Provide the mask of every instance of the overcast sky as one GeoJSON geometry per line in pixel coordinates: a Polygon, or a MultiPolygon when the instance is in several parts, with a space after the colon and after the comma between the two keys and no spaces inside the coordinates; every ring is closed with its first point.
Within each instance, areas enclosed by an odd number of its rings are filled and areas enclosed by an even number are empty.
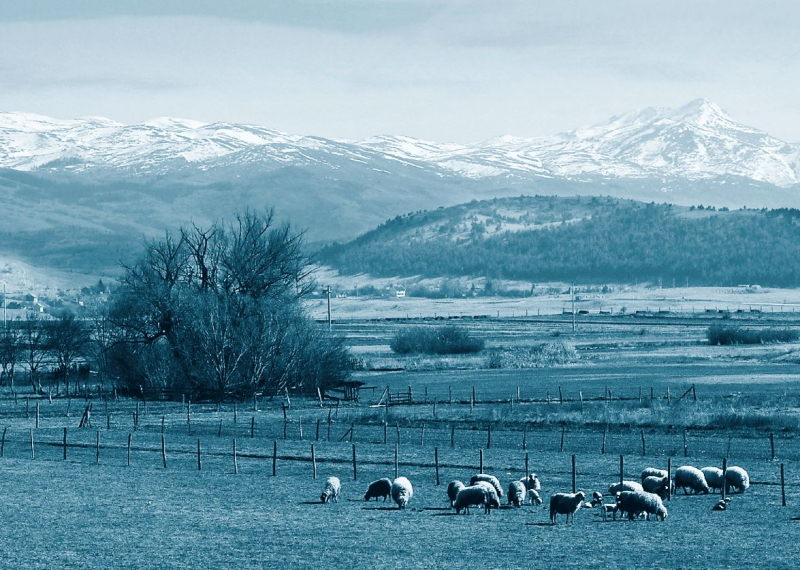
{"type": "Polygon", "coordinates": [[[0,110],[33,112],[63,118],[98,115],[129,123],[164,116],[261,124],[292,133],[357,139],[376,134],[405,134],[431,140],[469,142],[507,134],[529,137],[550,134],[600,122],[613,115],[648,106],[679,106],[700,96],[716,102],[737,120],[789,141],[800,143],[800,1],[768,1],[518,0],[213,0],[0,0],[0,110]]]}

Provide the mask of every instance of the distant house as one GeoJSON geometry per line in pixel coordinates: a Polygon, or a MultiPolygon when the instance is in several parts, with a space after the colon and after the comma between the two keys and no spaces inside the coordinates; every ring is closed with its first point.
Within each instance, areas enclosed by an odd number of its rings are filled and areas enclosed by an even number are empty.
{"type": "Polygon", "coordinates": [[[26,294],[23,299],[26,303],[34,305],[39,303],[38,297],[35,296],[31,294],[26,294]]]}
{"type": "Polygon", "coordinates": [[[397,290],[396,293],[396,297],[399,298],[403,298],[406,296],[406,292],[403,288],[402,290],[397,290]]]}

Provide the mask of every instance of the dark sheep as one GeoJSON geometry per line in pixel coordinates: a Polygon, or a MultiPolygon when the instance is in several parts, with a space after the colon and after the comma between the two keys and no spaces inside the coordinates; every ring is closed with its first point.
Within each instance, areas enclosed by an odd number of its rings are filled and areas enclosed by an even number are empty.
{"type": "Polygon", "coordinates": [[[556,524],[556,519],[558,514],[562,514],[566,515],[566,521],[569,522],[571,516],[574,525],[574,514],[582,507],[585,495],[582,491],[575,493],[557,493],[551,496],[550,503],[550,518],[551,524],[556,524]]]}
{"type": "Polygon", "coordinates": [[[367,491],[365,494],[364,499],[366,501],[373,499],[383,498],[384,503],[391,494],[392,481],[387,478],[382,478],[369,484],[367,491]]]}

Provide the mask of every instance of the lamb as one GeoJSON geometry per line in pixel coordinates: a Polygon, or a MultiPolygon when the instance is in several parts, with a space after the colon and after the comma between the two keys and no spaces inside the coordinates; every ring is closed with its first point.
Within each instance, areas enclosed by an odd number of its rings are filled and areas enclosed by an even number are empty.
{"type": "Polygon", "coordinates": [[[568,524],[571,514],[573,525],[575,512],[581,508],[585,497],[584,493],[580,491],[574,494],[568,493],[557,493],[551,496],[550,503],[550,518],[551,524],[556,524],[556,519],[558,514],[565,514],[568,524]]]}
{"type": "Polygon", "coordinates": [[[499,502],[495,501],[487,487],[482,485],[475,485],[460,489],[453,503],[457,515],[463,510],[468,514],[470,506],[484,505],[486,514],[490,513],[492,507],[499,508],[499,502]]]}
{"type": "Polygon", "coordinates": [[[644,490],[641,484],[637,482],[633,481],[626,480],[619,483],[613,484],[609,487],[608,494],[614,496],[618,493],[624,491],[630,491],[643,492],[644,490]]]}
{"type": "Polygon", "coordinates": [[[604,523],[606,521],[609,514],[613,514],[613,519],[616,520],[616,514],[618,510],[618,506],[616,503],[612,504],[602,504],[602,503],[598,505],[601,512],[604,523]]]}
{"type": "Polygon", "coordinates": [[[743,468],[736,466],[727,467],[726,474],[726,488],[728,491],[731,487],[740,493],[744,493],[749,487],[749,475],[743,468]]]}
{"type": "Polygon", "coordinates": [[[450,482],[447,489],[447,493],[450,500],[451,507],[453,507],[457,496],[460,490],[464,489],[465,485],[459,480],[455,480],[450,482]]]}
{"type": "Polygon", "coordinates": [[[596,506],[602,504],[603,499],[603,495],[600,491],[595,491],[592,495],[592,500],[591,502],[593,506],[596,506]]]}
{"type": "Polygon", "coordinates": [[[525,484],[526,489],[530,490],[532,489],[538,492],[541,490],[541,485],[540,481],[535,473],[533,473],[520,480],[525,484]]]}
{"type": "Polygon", "coordinates": [[[711,491],[717,490],[721,492],[724,482],[722,469],[715,467],[703,467],[701,470],[706,480],[708,486],[711,491]]]}
{"type": "Polygon", "coordinates": [[[642,483],[648,477],[655,477],[664,478],[668,476],[667,471],[657,468],[649,467],[644,469],[641,473],[641,477],[642,483]]]}
{"type": "Polygon", "coordinates": [[[480,486],[486,489],[489,497],[489,502],[493,504],[497,504],[499,509],[500,499],[495,487],[490,483],[486,481],[477,481],[475,484],[476,486],[480,486]]]}
{"type": "Polygon", "coordinates": [[[687,489],[691,489],[694,494],[703,493],[708,494],[709,488],[702,471],[692,466],[682,466],[676,469],[674,483],[675,489],[682,488],[685,494],[688,494],[687,489]]]}
{"type": "Polygon", "coordinates": [[[373,498],[377,499],[383,497],[384,503],[391,493],[392,480],[386,478],[382,478],[369,484],[363,500],[368,501],[373,498]]]}
{"type": "Polygon", "coordinates": [[[529,503],[533,506],[537,506],[542,504],[542,500],[538,492],[534,489],[529,489],[527,492],[527,499],[529,503]]]}
{"type": "Polygon", "coordinates": [[[650,520],[649,514],[655,514],[657,519],[664,521],[667,517],[667,511],[660,497],[656,494],[644,492],[624,491],[617,496],[617,504],[618,510],[624,513],[628,513],[628,519],[633,520],[640,513],[646,513],[647,520],[650,520]]]}
{"type": "Polygon", "coordinates": [[[341,485],[340,480],[336,477],[330,477],[326,479],[324,488],[321,497],[321,503],[334,502],[338,502],[338,495],[341,489],[341,485]]]}
{"type": "Polygon", "coordinates": [[[473,476],[470,480],[470,485],[472,486],[481,481],[490,483],[495,489],[498,496],[501,497],[503,496],[503,491],[499,481],[496,477],[488,474],[478,474],[473,476]]]}
{"type": "Polygon", "coordinates": [[[667,498],[670,482],[666,476],[662,477],[648,476],[643,481],[642,486],[644,491],[647,492],[657,494],[662,500],[667,498]]]}
{"type": "Polygon", "coordinates": [[[397,504],[400,509],[404,509],[413,496],[413,488],[409,480],[404,477],[398,477],[393,482],[391,486],[391,494],[392,498],[397,504]]]}
{"type": "Polygon", "coordinates": [[[508,493],[508,504],[512,504],[516,507],[520,507],[524,503],[526,495],[526,487],[522,481],[514,481],[509,484],[508,493]]]}

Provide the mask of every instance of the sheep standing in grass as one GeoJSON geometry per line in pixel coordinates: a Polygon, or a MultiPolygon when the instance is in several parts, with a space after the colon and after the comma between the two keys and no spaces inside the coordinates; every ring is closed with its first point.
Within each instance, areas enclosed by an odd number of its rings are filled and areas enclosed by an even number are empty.
{"type": "Polygon", "coordinates": [[[667,471],[657,468],[649,467],[644,469],[641,473],[641,477],[642,483],[648,477],[655,477],[664,478],[668,476],[667,471]]]}
{"type": "Polygon", "coordinates": [[[688,494],[687,489],[691,489],[694,494],[704,493],[706,494],[710,491],[702,471],[692,466],[682,466],[676,470],[674,484],[677,493],[678,488],[683,489],[684,494],[688,494]]]}
{"type": "Polygon", "coordinates": [[[368,489],[364,497],[365,502],[373,498],[377,499],[383,497],[384,503],[391,493],[392,481],[386,477],[369,483],[368,489]]]}
{"type": "Polygon", "coordinates": [[[508,493],[508,505],[512,504],[516,507],[520,507],[524,503],[526,496],[526,487],[522,481],[514,481],[509,484],[508,493]]]}
{"type": "Polygon", "coordinates": [[[391,494],[392,498],[397,504],[400,509],[404,509],[412,498],[413,494],[413,488],[409,480],[404,477],[398,477],[393,482],[391,488],[391,494]]]}
{"type": "Polygon", "coordinates": [[[743,468],[736,466],[727,467],[726,474],[726,487],[729,491],[732,487],[736,492],[743,493],[749,488],[750,483],[748,473],[743,468]]]}
{"type": "Polygon", "coordinates": [[[642,487],[645,492],[657,494],[662,500],[667,498],[670,482],[666,476],[662,477],[648,476],[643,480],[642,487]]]}
{"type": "Polygon", "coordinates": [[[496,477],[488,474],[478,474],[473,476],[470,480],[470,486],[477,484],[479,482],[487,482],[493,486],[498,496],[501,497],[503,496],[503,491],[499,481],[496,477]]]}
{"type": "Polygon", "coordinates": [[[640,513],[646,513],[648,521],[650,519],[649,514],[654,514],[658,520],[665,520],[667,516],[667,511],[660,497],[652,493],[628,491],[623,491],[617,497],[617,507],[619,511],[628,514],[628,519],[633,520],[640,513]]]}
{"type": "Polygon", "coordinates": [[[489,514],[492,507],[499,508],[499,503],[496,499],[496,494],[492,488],[491,493],[486,485],[475,485],[460,489],[453,504],[457,515],[463,510],[468,514],[470,506],[484,505],[485,513],[489,514]]]}
{"type": "Polygon", "coordinates": [[[447,490],[448,497],[450,501],[451,507],[453,507],[457,496],[460,490],[464,489],[465,485],[459,480],[455,480],[449,483],[447,490]]]}
{"type": "Polygon", "coordinates": [[[635,481],[626,480],[619,483],[612,484],[609,488],[608,494],[615,497],[617,493],[624,491],[630,491],[643,492],[644,490],[641,484],[635,481]]]}
{"type": "Polygon", "coordinates": [[[538,492],[533,489],[528,489],[526,497],[531,506],[538,506],[542,504],[542,500],[538,492]]]}
{"type": "Polygon", "coordinates": [[[592,500],[591,502],[593,506],[598,506],[596,505],[602,504],[603,499],[603,495],[600,491],[596,491],[592,493],[592,500]]]}
{"type": "Polygon", "coordinates": [[[492,504],[497,504],[499,509],[500,499],[496,489],[490,482],[486,481],[477,481],[474,486],[480,486],[486,489],[488,496],[488,502],[492,504]]]}
{"type": "Polygon", "coordinates": [[[719,491],[721,492],[724,482],[722,469],[715,467],[703,467],[701,470],[706,480],[707,485],[711,491],[719,491]]]}
{"type": "Polygon", "coordinates": [[[607,519],[608,515],[613,515],[613,520],[616,520],[616,514],[618,510],[618,506],[616,503],[612,504],[604,504],[600,503],[598,506],[600,510],[604,523],[607,519]]]}
{"type": "Polygon", "coordinates": [[[526,477],[520,480],[524,483],[527,490],[531,490],[532,489],[536,491],[541,491],[541,485],[540,481],[535,473],[531,473],[526,477]]]}
{"type": "Polygon", "coordinates": [[[340,480],[336,477],[330,477],[326,479],[323,491],[321,495],[321,503],[334,502],[338,502],[338,496],[341,489],[341,485],[340,480]]]}
{"type": "Polygon", "coordinates": [[[580,509],[583,503],[585,495],[582,491],[575,493],[557,493],[551,496],[550,503],[550,518],[551,524],[556,524],[556,519],[558,514],[564,514],[568,524],[571,514],[574,525],[574,515],[576,511],[580,509]]]}

